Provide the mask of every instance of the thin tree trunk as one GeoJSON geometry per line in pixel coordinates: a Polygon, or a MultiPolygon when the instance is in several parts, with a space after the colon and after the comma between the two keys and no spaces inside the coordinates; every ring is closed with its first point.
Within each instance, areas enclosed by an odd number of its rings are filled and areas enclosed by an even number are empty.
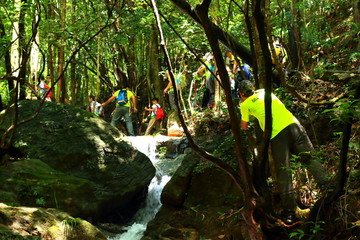
{"type": "Polygon", "coordinates": [[[148,75],[147,73],[149,94],[150,97],[155,97],[153,96],[160,98],[162,95],[162,91],[163,87],[159,74],[160,68],[158,58],[159,60],[159,51],[158,36],[157,32],[156,25],[152,24],[151,29],[152,29],[150,42],[149,40],[148,43],[148,54],[149,60],[147,61],[148,65],[148,75]]]}
{"type": "Polygon", "coordinates": [[[360,5],[360,1],[358,0],[352,0],[351,2],[353,11],[354,21],[355,24],[360,24],[360,10],[359,12],[360,5]]]}
{"type": "MultiPolygon", "coordinates": [[[[48,46],[48,52],[47,63],[48,75],[50,75],[51,82],[51,86],[54,86],[55,81],[54,76],[55,78],[54,63],[53,59],[54,57],[53,48],[52,44],[49,43],[48,46]]],[[[56,99],[55,92],[53,89],[53,95],[52,100],[54,100],[56,99]]]]}
{"type": "Polygon", "coordinates": [[[135,87],[136,83],[136,62],[136,58],[134,53],[132,49],[134,49],[136,48],[132,46],[135,44],[135,39],[131,37],[129,40],[129,46],[127,52],[128,55],[127,60],[127,70],[128,80],[128,84],[133,84],[135,87]]]}
{"type": "MultiPolygon", "coordinates": [[[[4,41],[4,46],[6,46],[5,51],[4,49],[4,54],[5,66],[6,74],[10,76],[12,73],[11,59],[10,48],[11,44],[10,41],[6,41],[5,43],[4,41]]],[[[0,38],[2,39],[6,39],[6,34],[5,27],[2,20],[3,18],[4,17],[0,16],[0,38]]],[[[13,80],[8,80],[8,89],[10,93],[14,88],[15,87],[14,82],[13,80]]]]}
{"type": "Polygon", "coordinates": [[[26,38],[25,24],[25,20],[27,5],[27,0],[21,0],[20,12],[19,19],[19,47],[20,65],[19,74],[18,76],[20,80],[20,87],[19,100],[22,100],[26,98],[26,87],[25,87],[27,67],[26,65],[28,57],[28,54],[26,50],[26,41],[25,36],[26,38]]]}
{"type": "MultiPolygon", "coordinates": [[[[65,44],[63,40],[60,40],[60,45],[58,49],[58,71],[59,85],[57,97],[59,102],[64,103],[66,98],[66,87],[65,74],[63,73],[64,69],[65,59],[65,44]]],[[[61,29],[63,31],[65,31],[65,26],[66,6],[66,0],[61,0],[61,17],[60,15],[61,29]]]]}
{"type": "Polygon", "coordinates": [[[290,26],[288,27],[290,48],[290,54],[293,66],[293,68],[299,70],[303,70],[302,56],[301,41],[301,36],[300,25],[302,21],[301,20],[301,14],[298,8],[299,2],[302,0],[292,0],[291,5],[291,13],[288,14],[288,18],[290,18],[290,26]]]}
{"type": "Polygon", "coordinates": [[[71,103],[75,105],[77,101],[76,96],[76,65],[75,60],[76,62],[76,58],[75,57],[71,63],[70,81],[70,87],[71,103]]]}
{"type": "Polygon", "coordinates": [[[84,88],[82,92],[82,101],[86,101],[86,102],[88,101],[87,96],[89,92],[89,79],[88,70],[85,66],[84,71],[84,88]]]}
{"type": "Polygon", "coordinates": [[[265,208],[266,214],[272,215],[273,211],[270,194],[266,179],[266,164],[268,161],[268,152],[272,131],[272,106],[271,108],[272,98],[271,96],[272,92],[272,64],[268,41],[267,32],[266,30],[268,26],[266,25],[265,16],[265,0],[255,0],[254,11],[253,15],[255,20],[257,31],[259,35],[259,41],[262,53],[262,57],[264,65],[259,68],[259,72],[265,73],[262,75],[265,88],[265,122],[264,139],[263,143],[260,148],[260,156],[256,160],[254,164],[254,178],[258,187],[257,189],[260,193],[267,201],[265,208]]]}
{"type": "MultiPolygon", "coordinates": [[[[54,86],[55,82],[55,76],[56,76],[55,72],[54,63],[54,59],[55,55],[54,54],[54,46],[52,43],[48,43],[48,48],[47,67],[47,74],[50,75],[51,82],[51,86],[54,86]]],[[[52,2],[48,4],[47,18],[52,20],[55,19],[54,7],[54,3],[52,2]]],[[[51,92],[53,92],[53,95],[52,99],[54,102],[57,97],[57,95],[55,89],[51,92]]]]}
{"type": "Polygon", "coordinates": [[[240,134],[239,126],[240,126],[235,109],[234,103],[232,100],[229,78],[222,55],[219,44],[219,40],[211,22],[208,17],[208,10],[211,1],[203,1],[202,4],[197,6],[195,11],[200,19],[202,27],[203,27],[215,58],[219,75],[225,92],[232,128],[236,144],[236,153],[239,165],[241,180],[241,188],[244,192],[245,202],[244,210],[242,212],[243,219],[247,224],[249,236],[252,239],[262,239],[263,235],[256,222],[253,217],[255,206],[252,200],[256,195],[255,195],[251,178],[249,172],[249,170],[242,151],[242,146],[243,146],[240,134]]]}
{"type": "MultiPolygon", "coordinates": [[[[70,81],[70,90],[71,102],[74,106],[77,102],[77,91],[76,93],[77,88],[76,69],[77,66],[76,61],[76,55],[71,62],[70,81]]],[[[72,5],[70,13],[71,17],[71,21],[74,26],[76,23],[76,17],[75,13],[76,9],[76,0],[72,0],[72,5]]]]}

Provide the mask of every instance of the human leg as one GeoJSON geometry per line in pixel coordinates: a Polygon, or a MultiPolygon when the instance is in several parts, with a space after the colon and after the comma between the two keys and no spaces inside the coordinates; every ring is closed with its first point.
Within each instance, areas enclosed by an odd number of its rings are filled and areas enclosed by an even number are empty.
{"type": "Polygon", "coordinates": [[[122,115],[121,114],[120,106],[117,106],[115,109],[115,111],[112,118],[111,122],[111,126],[112,124],[115,128],[117,124],[122,115]]]}
{"type": "Polygon", "coordinates": [[[307,134],[305,129],[299,124],[291,124],[289,127],[292,137],[295,141],[292,141],[293,146],[291,146],[292,152],[294,154],[300,156],[301,163],[305,165],[313,176],[315,180],[318,184],[323,185],[327,183],[326,174],[325,169],[320,162],[313,158],[312,159],[312,154],[314,150],[313,146],[307,134]]]}
{"type": "Polygon", "coordinates": [[[177,109],[176,108],[175,100],[174,91],[169,91],[168,94],[169,92],[169,96],[170,108],[173,110],[177,109]]]}
{"type": "Polygon", "coordinates": [[[283,208],[284,209],[294,211],[297,205],[294,196],[294,191],[292,183],[292,177],[290,167],[290,148],[289,144],[290,140],[288,134],[288,129],[286,128],[271,140],[271,147],[272,155],[274,159],[275,166],[276,178],[283,208]]]}
{"type": "Polygon", "coordinates": [[[210,95],[208,105],[210,108],[213,108],[215,104],[215,92],[210,92],[210,95]]]}
{"type": "Polygon", "coordinates": [[[145,135],[149,135],[151,131],[151,130],[155,124],[156,120],[156,118],[151,118],[149,122],[148,126],[145,132],[145,135]]]}
{"type": "Polygon", "coordinates": [[[203,93],[202,104],[202,108],[206,108],[208,105],[210,97],[210,93],[209,89],[206,88],[204,92],[203,93]]]}
{"type": "Polygon", "coordinates": [[[132,120],[131,116],[129,112],[129,107],[126,107],[122,106],[121,109],[121,111],[125,119],[125,121],[128,133],[131,136],[135,136],[133,128],[132,120]]]}

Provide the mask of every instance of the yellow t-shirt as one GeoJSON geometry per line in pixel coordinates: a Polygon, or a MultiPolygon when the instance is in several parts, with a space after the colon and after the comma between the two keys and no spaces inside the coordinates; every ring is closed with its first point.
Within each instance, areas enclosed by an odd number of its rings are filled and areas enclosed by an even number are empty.
{"type": "MultiPolygon", "coordinates": [[[[121,90],[126,90],[127,92],[127,98],[128,100],[126,104],[122,106],[130,107],[131,105],[130,106],[131,97],[134,95],[132,91],[124,89],[121,90]]],[[[115,97],[115,98],[116,100],[120,92],[120,90],[119,90],[117,91],[112,95],[115,97]]],[[[118,106],[118,103],[117,104],[118,106]]]]}
{"type": "MultiPolygon", "coordinates": [[[[264,102],[265,93],[264,88],[256,91],[252,96],[248,97],[245,101],[241,103],[240,108],[242,121],[249,122],[249,116],[251,115],[258,119],[261,128],[264,132],[265,124],[265,100],[264,102]]],[[[280,132],[289,125],[293,123],[298,123],[298,120],[294,117],[292,113],[286,109],[285,105],[272,93],[272,129],[271,140],[280,132]]]]}

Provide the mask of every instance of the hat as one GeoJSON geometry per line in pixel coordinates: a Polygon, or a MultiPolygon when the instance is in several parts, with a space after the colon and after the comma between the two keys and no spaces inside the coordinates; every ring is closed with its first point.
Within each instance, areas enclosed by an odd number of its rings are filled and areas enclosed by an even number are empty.
{"type": "Polygon", "coordinates": [[[243,93],[253,92],[254,91],[254,87],[251,81],[248,80],[244,80],[240,82],[239,85],[239,91],[243,93]]]}

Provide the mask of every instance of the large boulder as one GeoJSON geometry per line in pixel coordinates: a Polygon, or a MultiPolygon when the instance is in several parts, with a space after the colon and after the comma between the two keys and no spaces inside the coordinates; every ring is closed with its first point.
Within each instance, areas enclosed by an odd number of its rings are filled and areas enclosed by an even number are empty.
{"type": "Polygon", "coordinates": [[[86,221],[81,219],[72,217],[66,213],[53,209],[34,208],[24,207],[13,207],[0,203],[0,239],[8,239],[19,240],[23,239],[32,240],[50,239],[57,240],[107,240],[106,236],[100,232],[97,228],[86,221]]]}
{"type": "MultiPolygon", "coordinates": [[[[14,146],[24,153],[26,157],[40,160],[56,170],[68,175],[87,181],[89,193],[87,201],[91,203],[90,209],[95,209],[97,212],[77,210],[76,216],[87,217],[102,219],[117,215],[118,219],[127,215],[131,215],[146,192],[147,187],[155,173],[155,169],[149,159],[122,139],[123,135],[115,128],[108,123],[88,112],[67,104],[45,103],[37,117],[21,125],[16,129],[14,146]]],[[[39,101],[21,101],[19,105],[19,119],[24,120],[32,117],[39,105],[39,101]]],[[[71,193],[71,199],[75,202],[83,198],[81,184],[79,184],[77,189],[71,193]]],[[[7,116],[7,121],[0,127],[0,131],[10,124],[11,111],[7,116]]],[[[52,201],[48,201],[46,207],[57,207],[56,204],[51,205],[52,201]]],[[[56,191],[55,195],[63,194],[56,191]]]]}

